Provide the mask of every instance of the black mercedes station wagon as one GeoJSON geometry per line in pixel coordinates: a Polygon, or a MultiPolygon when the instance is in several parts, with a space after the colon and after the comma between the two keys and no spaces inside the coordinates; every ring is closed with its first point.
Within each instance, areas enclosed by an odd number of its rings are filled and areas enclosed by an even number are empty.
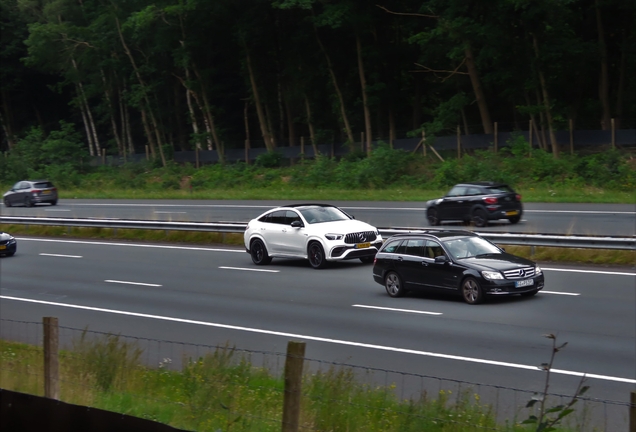
{"type": "Polygon", "coordinates": [[[460,294],[468,304],[477,304],[483,302],[487,296],[506,296],[510,295],[533,296],[544,287],[544,276],[540,267],[530,260],[510,254],[484,238],[470,231],[456,230],[427,230],[410,233],[394,235],[387,240],[377,254],[374,262],[373,271],[374,280],[385,287],[389,297],[401,297],[408,291],[431,290],[460,294]]]}

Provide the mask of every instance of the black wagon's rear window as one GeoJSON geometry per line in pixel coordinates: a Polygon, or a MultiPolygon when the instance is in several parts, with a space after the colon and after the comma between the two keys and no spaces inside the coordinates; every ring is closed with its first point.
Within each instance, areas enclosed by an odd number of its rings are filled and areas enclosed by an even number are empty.
{"type": "Polygon", "coordinates": [[[37,182],[39,183],[35,183],[34,186],[36,188],[50,188],[54,187],[52,183],[50,182],[37,182]]]}

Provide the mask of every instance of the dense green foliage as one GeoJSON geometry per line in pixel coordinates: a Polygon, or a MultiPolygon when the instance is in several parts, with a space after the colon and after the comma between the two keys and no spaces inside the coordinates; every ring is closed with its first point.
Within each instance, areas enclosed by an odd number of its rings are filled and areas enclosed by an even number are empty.
{"type": "MultiPolygon", "coordinates": [[[[0,151],[15,150],[19,140],[36,138],[36,129],[45,137],[63,121],[81,131],[80,141],[88,154],[97,155],[103,149],[112,156],[150,151],[165,167],[173,150],[237,148],[249,140],[252,147],[298,145],[303,136],[316,143],[345,142],[382,138],[416,136],[425,128],[428,136],[453,133],[458,124],[464,133],[491,133],[496,121],[500,131],[526,129],[533,118],[548,150],[549,130],[565,130],[572,118],[576,129],[608,129],[611,117],[619,128],[633,128],[636,110],[636,59],[635,2],[620,0],[388,0],[380,4],[361,0],[133,0],[125,2],[94,0],[0,0],[0,121],[2,128],[0,151]]],[[[376,182],[359,172],[354,184],[376,182]]],[[[271,166],[273,160],[264,158],[259,165],[271,166]]]]}
{"type": "MultiPolygon", "coordinates": [[[[118,167],[105,166],[93,167],[76,163],[84,153],[75,140],[76,135],[67,124],[63,124],[63,131],[52,132],[46,139],[38,128],[34,129],[6,158],[0,158],[0,184],[9,184],[24,177],[47,177],[63,189],[163,191],[168,190],[198,192],[209,190],[250,189],[320,189],[379,190],[392,188],[423,189],[443,189],[462,181],[488,180],[505,182],[519,189],[537,186],[579,188],[598,188],[602,190],[632,192],[636,187],[636,162],[630,154],[615,149],[587,155],[565,155],[557,160],[541,149],[531,149],[523,137],[517,136],[510,144],[496,153],[491,150],[477,151],[472,155],[468,154],[459,159],[448,157],[443,161],[380,145],[369,157],[363,154],[339,159],[322,156],[291,165],[276,152],[263,154],[253,166],[242,163],[205,165],[197,169],[188,164],[181,165],[171,162],[164,167],[151,162],[126,164],[118,167]],[[57,163],[50,162],[57,157],[57,163]]],[[[383,199],[380,193],[377,199],[383,199]]]]}

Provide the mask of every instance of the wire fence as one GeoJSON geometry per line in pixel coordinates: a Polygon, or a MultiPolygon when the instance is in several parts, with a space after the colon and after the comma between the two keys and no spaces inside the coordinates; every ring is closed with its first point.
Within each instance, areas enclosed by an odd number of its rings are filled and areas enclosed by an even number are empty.
{"type": "MultiPolygon", "coordinates": [[[[57,335],[59,367],[56,377],[59,387],[59,401],[113,411],[170,424],[176,428],[201,431],[280,431],[283,424],[285,395],[289,392],[286,370],[289,366],[290,352],[261,351],[236,348],[230,345],[204,345],[123,335],[59,326],[57,335]]],[[[536,426],[524,427],[519,424],[532,416],[540,416],[541,399],[545,398],[544,414],[551,408],[568,405],[574,394],[541,394],[542,382],[538,382],[535,389],[522,389],[313,359],[301,357],[302,373],[297,430],[310,431],[521,431],[536,430],[536,426]],[[525,406],[533,398],[538,401],[531,409],[525,406]]],[[[43,323],[0,319],[0,388],[37,395],[45,395],[46,367],[45,333],[43,323]]],[[[574,411],[561,421],[561,425],[575,431],[626,431],[634,408],[629,402],[578,396],[574,411]]],[[[546,418],[560,414],[557,409],[546,418]]]]}

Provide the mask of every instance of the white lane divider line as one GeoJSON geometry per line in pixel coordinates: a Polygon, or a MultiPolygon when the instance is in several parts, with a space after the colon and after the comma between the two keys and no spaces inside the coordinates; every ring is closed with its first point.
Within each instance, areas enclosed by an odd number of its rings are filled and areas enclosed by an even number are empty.
{"type": "Polygon", "coordinates": [[[271,270],[261,269],[245,268],[235,267],[223,266],[219,266],[219,269],[223,269],[236,270],[245,271],[264,272],[277,273],[281,271],[279,270],[271,270]]]}
{"type": "Polygon", "coordinates": [[[572,210],[524,210],[524,213],[562,213],[585,214],[605,214],[609,215],[620,214],[624,214],[631,215],[636,214],[636,212],[624,211],[594,211],[572,210]]]}
{"type": "MultiPolygon", "coordinates": [[[[125,311],[53,302],[0,295],[0,299],[19,301],[54,306],[93,311],[152,319],[211,327],[284,337],[302,339],[348,346],[409,354],[437,358],[453,360],[533,371],[544,372],[542,367],[530,365],[470,357],[446,354],[403,348],[379,345],[358,342],[276,331],[194,320],[125,311]]],[[[636,379],[623,377],[564,370],[558,370],[552,369],[551,373],[563,374],[616,382],[636,384],[636,379]]]]}
{"type": "Polygon", "coordinates": [[[636,276],[636,273],[624,272],[605,271],[591,270],[570,269],[550,268],[540,267],[544,270],[562,272],[586,273],[597,274],[613,275],[636,276]]]}
{"type": "Polygon", "coordinates": [[[542,290],[538,292],[540,293],[551,294],[559,295],[574,296],[579,296],[582,294],[578,293],[570,293],[562,292],[546,291],[542,290]]]}
{"type": "Polygon", "coordinates": [[[160,287],[163,285],[157,284],[144,283],[127,281],[109,280],[105,280],[105,282],[110,283],[126,284],[133,285],[145,286],[154,287],[160,287]]]}
{"type": "Polygon", "coordinates": [[[69,212],[72,210],[68,209],[45,209],[45,211],[50,212],[69,212]]]}
{"type": "Polygon", "coordinates": [[[393,308],[364,305],[355,304],[351,307],[364,308],[381,310],[392,311],[410,313],[420,314],[433,315],[442,315],[442,313],[425,311],[413,310],[393,308]]]}
{"type": "Polygon", "coordinates": [[[74,258],[83,258],[83,256],[71,255],[57,254],[41,253],[38,255],[45,256],[57,257],[74,258]]]}
{"type": "Polygon", "coordinates": [[[153,213],[158,214],[187,214],[187,212],[179,211],[156,211],[153,213]]]}

